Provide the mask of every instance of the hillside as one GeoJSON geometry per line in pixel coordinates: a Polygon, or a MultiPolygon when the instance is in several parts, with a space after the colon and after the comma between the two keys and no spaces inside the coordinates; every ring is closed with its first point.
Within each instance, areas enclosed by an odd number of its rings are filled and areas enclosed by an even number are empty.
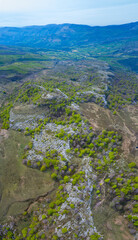
{"type": "Polygon", "coordinates": [[[123,41],[128,42],[133,40],[136,41],[138,40],[138,22],[133,23],[115,26],[99,27],[91,27],[86,25],[64,24],[58,25],[54,24],[43,26],[34,26],[19,28],[12,27],[8,27],[0,28],[0,45],[30,47],[44,48],[53,49],[68,49],[74,47],[90,45],[94,43],[102,44],[114,42],[119,41],[123,41]]]}
{"type": "Polygon", "coordinates": [[[41,27],[37,26],[21,28],[0,28],[0,49],[0,240],[130,240],[137,239],[138,215],[138,153],[137,149],[138,143],[137,133],[138,119],[138,89],[137,34],[138,22],[119,26],[95,27],[65,24],[61,25],[50,25],[41,27]]]}

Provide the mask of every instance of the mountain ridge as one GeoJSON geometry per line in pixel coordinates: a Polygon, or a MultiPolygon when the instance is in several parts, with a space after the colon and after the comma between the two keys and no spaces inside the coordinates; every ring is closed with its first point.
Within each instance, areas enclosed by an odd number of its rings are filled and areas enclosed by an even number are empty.
{"type": "Polygon", "coordinates": [[[119,41],[128,41],[134,39],[136,42],[138,39],[138,21],[133,23],[126,24],[120,25],[111,25],[103,27],[101,26],[96,26],[94,27],[86,25],[72,24],[64,23],[66,24],[50,24],[43,26],[29,26],[20,28],[16,27],[0,27],[0,45],[10,46],[31,47],[45,48],[56,49],[68,49],[73,47],[89,45],[99,43],[97,44],[119,41]]]}

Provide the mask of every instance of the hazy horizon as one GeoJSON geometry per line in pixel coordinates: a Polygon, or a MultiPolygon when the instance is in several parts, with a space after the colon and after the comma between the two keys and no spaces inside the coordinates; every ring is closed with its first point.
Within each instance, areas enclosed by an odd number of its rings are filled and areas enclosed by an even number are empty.
{"type": "Polygon", "coordinates": [[[0,28],[7,28],[5,27],[9,28],[12,27],[10,28],[15,28],[13,27],[18,28],[33,27],[38,26],[38,27],[50,25],[62,25],[66,24],[81,25],[85,25],[83,26],[87,25],[85,26],[96,27],[100,27],[113,26],[124,25],[133,23],[137,23],[138,21],[134,21],[132,22],[128,22],[120,24],[115,24],[103,25],[99,26],[101,25],[93,25],[85,24],[71,23],[65,22],[57,24],[59,23],[51,23],[39,25],[38,23],[38,25],[36,24],[29,25],[19,26],[1,26],[0,24],[0,28]]]}
{"type": "Polygon", "coordinates": [[[0,0],[0,26],[3,27],[8,26],[19,27],[36,25],[59,24],[67,23],[74,24],[80,24],[94,26],[98,26],[117,25],[129,23],[138,21],[138,5],[137,0],[98,0],[100,1],[86,0],[87,1],[80,0],[72,1],[74,0],[67,1],[61,0],[55,1],[57,0],[24,0],[24,2],[20,2],[16,0],[11,1],[9,0],[0,0]]]}

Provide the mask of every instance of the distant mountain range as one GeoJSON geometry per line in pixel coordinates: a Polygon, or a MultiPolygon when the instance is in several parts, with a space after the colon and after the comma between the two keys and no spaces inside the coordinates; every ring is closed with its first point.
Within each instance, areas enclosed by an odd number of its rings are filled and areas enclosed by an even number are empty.
{"type": "Polygon", "coordinates": [[[93,44],[104,44],[119,41],[138,41],[138,22],[134,22],[136,23],[132,23],[121,25],[115,25],[103,27],[93,27],[85,25],[67,24],[55,25],[57,24],[52,24],[44,26],[32,26],[19,28],[13,27],[4,27],[0,28],[0,45],[11,46],[29,47],[33,47],[51,49],[67,49],[80,46],[87,46],[93,44]]]}

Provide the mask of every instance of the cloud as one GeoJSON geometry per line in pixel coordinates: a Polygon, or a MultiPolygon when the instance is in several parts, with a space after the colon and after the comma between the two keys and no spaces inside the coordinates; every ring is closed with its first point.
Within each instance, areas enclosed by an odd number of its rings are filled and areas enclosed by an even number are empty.
{"type": "Polygon", "coordinates": [[[27,11],[31,12],[35,10],[47,9],[47,10],[53,6],[51,5],[55,3],[55,0],[26,0],[20,1],[22,0],[0,0],[0,12],[16,12],[21,11],[19,12],[27,11]]]}
{"type": "Polygon", "coordinates": [[[85,24],[95,26],[93,25],[98,25],[102,26],[113,24],[121,24],[130,22],[134,22],[138,20],[138,14],[137,16],[138,8],[138,3],[136,4],[131,4],[119,6],[98,8],[77,9],[73,9],[69,8],[64,11],[63,8],[58,9],[50,9],[50,7],[47,9],[35,11],[34,11],[12,12],[7,14],[6,12],[0,13],[0,26],[16,26],[37,25],[44,25],[52,23],[56,23],[59,24],[64,23],[68,23],[85,24]]]}
{"type": "Polygon", "coordinates": [[[137,0],[91,0],[45,0],[0,0],[0,12],[29,12],[45,10],[45,11],[49,10],[58,11],[62,10],[66,11],[75,10],[80,10],[94,8],[99,8],[117,6],[131,4],[137,3],[137,0]]]}

